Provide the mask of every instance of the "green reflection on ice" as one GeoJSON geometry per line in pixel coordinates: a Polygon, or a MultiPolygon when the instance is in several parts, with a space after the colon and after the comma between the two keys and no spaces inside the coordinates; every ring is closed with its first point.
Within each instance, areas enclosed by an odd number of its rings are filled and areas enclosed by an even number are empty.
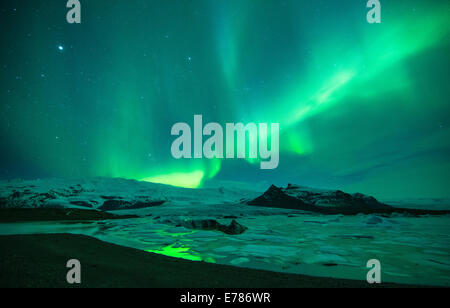
{"type": "Polygon", "coordinates": [[[204,258],[196,253],[191,251],[189,247],[174,247],[175,243],[170,245],[166,246],[161,249],[149,249],[145,251],[160,254],[171,257],[180,258],[193,261],[203,261],[211,263],[215,263],[215,259],[208,257],[204,258]]]}

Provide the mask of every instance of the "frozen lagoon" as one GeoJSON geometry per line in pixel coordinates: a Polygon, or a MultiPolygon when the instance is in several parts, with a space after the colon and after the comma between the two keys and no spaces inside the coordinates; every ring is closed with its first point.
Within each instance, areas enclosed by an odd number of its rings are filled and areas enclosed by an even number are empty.
{"type": "Polygon", "coordinates": [[[366,263],[369,259],[380,259],[382,270],[382,281],[401,283],[450,286],[450,215],[434,216],[408,217],[397,215],[386,217],[374,215],[359,215],[353,216],[312,214],[296,211],[253,207],[240,204],[232,205],[205,205],[169,204],[161,206],[137,210],[114,211],[118,214],[130,214],[149,215],[141,218],[89,222],[41,222],[0,224],[0,234],[69,233],[88,235],[104,241],[152,252],[198,261],[212,262],[237,266],[317,276],[365,280],[367,272],[366,263]],[[218,231],[198,230],[189,229],[181,226],[180,222],[191,219],[215,219],[222,223],[228,223],[232,220],[227,216],[235,216],[237,221],[249,229],[241,235],[228,235],[218,231]]]}

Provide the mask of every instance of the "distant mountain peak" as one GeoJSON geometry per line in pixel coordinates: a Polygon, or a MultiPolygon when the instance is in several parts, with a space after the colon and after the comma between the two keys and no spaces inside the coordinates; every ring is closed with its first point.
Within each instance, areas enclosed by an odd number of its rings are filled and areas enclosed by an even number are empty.
{"type": "Polygon", "coordinates": [[[251,205],[302,210],[323,213],[352,213],[376,211],[389,208],[391,207],[378,201],[373,197],[358,193],[352,194],[346,193],[340,190],[334,190],[316,189],[293,184],[288,184],[286,188],[278,187],[272,184],[264,194],[247,203],[251,205]]]}

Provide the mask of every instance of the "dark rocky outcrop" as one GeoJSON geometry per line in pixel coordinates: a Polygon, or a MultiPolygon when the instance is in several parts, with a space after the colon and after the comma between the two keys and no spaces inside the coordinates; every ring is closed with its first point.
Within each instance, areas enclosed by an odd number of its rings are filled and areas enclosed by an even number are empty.
{"type": "Polygon", "coordinates": [[[264,194],[251,201],[248,202],[249,205],[254,205],[279,208],[294,209],[309,211],[317,211],[316,207],[310,204],[305,203],[303,200],[294,197],[287,194],[283,189],[276,186],[272,185],[264,194]]]}
{"type": "Polygon", "coordinates": [[[92,208],[93,206],[89,202],[83,201],[70,201],[70,204],[83,207],[92,208]]]}
{"type": "Polygon", "coordinates": [[[435,215],[448,214],[450,211],[444,211],[422,210],[395,208],[380,202],[374,198],[360,193],[351,194],[338,190],[328,190],[314,189],[290,184],[285,188],[281,188],[273,185],[262,195],[246,203],[250,205],[308,211],[326,214],[338,214],[353,215],[361,213],[366,214],[374,213],[381,214],[388,214],[397,213],[413,215],[415,216],[428,214],[435,215]]]}
{"type": "Polygon", "coordinates": [[[107,200],[119,199],[123,199],[122,197],[118,196],[110,196],[100,195],[100,198],[107,200]]]}
{"type": "MultiPolygon", "coordinates": [[[[50,189],[46,192],[34,192],[28,188],[35,186],[17,187],[11,190],[10,194],[1,198],[0,203],[0,208],[38,208],[45,207],[49,208],[54,207],[61,207],[64,205],[53,202],[56,200],[67,200],[70,198],[78,196],[80,193],[89,191],[82,188],[78,183],[77,185],[66,188],[58,188],[50,189]]],[[[72,204],[80,206],[91,207],[93,206],[86,202],[86,204],[72,204]]],[[[72,201],[79,202],[74,200],[72,201]]]]}
{"type": "Polygon", "coordinates": [[[184,221],[182,225],[187,228],[191,229],[210,230],[216,230],[231,235],[236,235],[241,234],[247,230],[248,228],[240,224],[235,220],[233,219],[229,225],[225,225],[220,223],[214,219],[196,219],[192,220],[188,220],[184,221]]]}
{"type": "Polygon", "coordinates": [[[54,192],[50,191],[46,193],[26,193],[18,191],[14,191],[10,195],[6,197],[0,198],[0,208],[39,208],[46,204],[47,201],[56,199],[57,197],[54,192]]]}
{"type": "Polygon", "coordinates": [[[235,220],[233,219],[229,226],[224,225],[220,225],[220,226],[219,230],[227,234],[234,235],[241,234],[247,230],[248,228],[240,224],[235,220]]]}
{"type": "Polygon", "coordinates": [[[129,201],[112,199],[108,199],[98,209],[105,211],[123,210],[126,209],[137,209],[150,207],[162,205],[165,201],[163,200],[152,201],[150,200],[139,200],[129,201]]]}

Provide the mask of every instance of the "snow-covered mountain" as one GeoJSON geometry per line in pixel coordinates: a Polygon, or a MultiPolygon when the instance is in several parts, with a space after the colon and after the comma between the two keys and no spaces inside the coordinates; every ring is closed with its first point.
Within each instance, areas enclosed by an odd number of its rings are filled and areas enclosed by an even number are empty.
{"type": "MultiPolygon", "coordinates": [[[[34,180],[13,180],[0,182],[0,208],[69,208],[92,209],[106,211],[131,210],[144,209],[163,205],[172,208],[182,206],[196,207],[200,205],[222,205],[220,206],[243,204],[261,207],[307,211],[325,214],[387,213],[398,212],[399,209],[378,201],[373,197],[358,193],[351,194],[338,190],[324,190],[289,184],[285,189],[273,185],[265,192],[241,188],[239,184],[228,183],[226,187],[191,189],[139,181],[116,178],[66,179],[49,179],[34,180]]],[[[402,212],[415,215],[434,214],[445,214],[449,211],[440,211],[407,209],[402,212]]]]}
{"type": "Polygon", "coordinates": [[[69,179],[54,179],[0,181],[0,208],[13,208],[18,207],[27,208],[56,207],[97,209],[106,211],[126,209],[133,209],[172,204],[182,205],[209,204],[233,204],[256,197],[260,192],[242,189],[232,186],[226,187],[195,189],[180,188],[167,185],[115,178],[69,179]]]}

